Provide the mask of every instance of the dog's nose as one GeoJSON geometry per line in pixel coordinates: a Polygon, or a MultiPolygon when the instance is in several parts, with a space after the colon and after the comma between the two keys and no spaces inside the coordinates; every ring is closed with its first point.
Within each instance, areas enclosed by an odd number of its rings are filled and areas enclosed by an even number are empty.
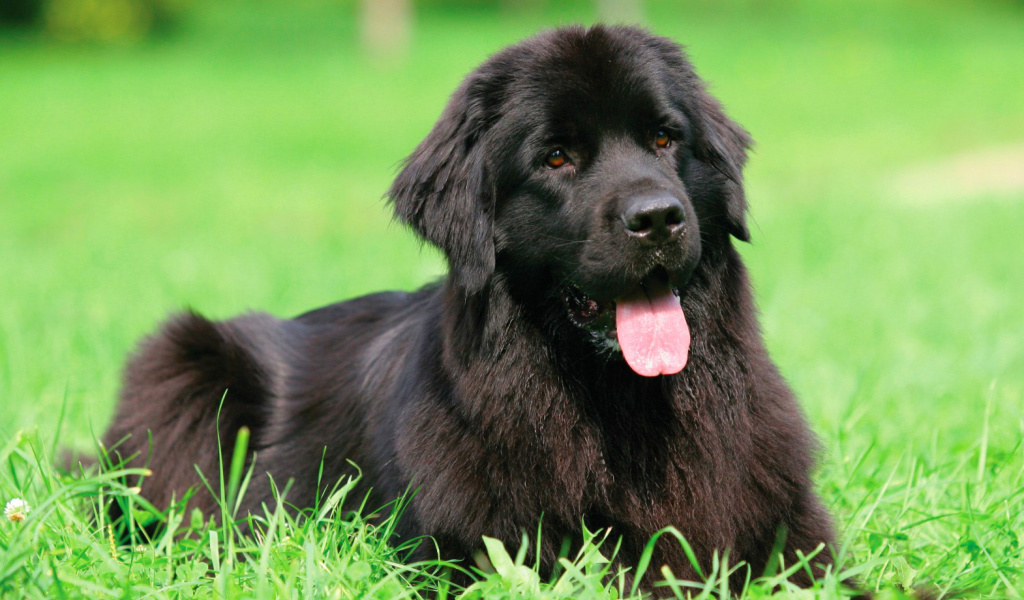
{"type": "Polygon", "coordinates": [[[678,199],[671,195],[661,193],[632,198],[621,216],[628,234],[649,243],[656,244],[664,244],[677,238],[685,218],[685,211],[683,205],[678,199]]]}

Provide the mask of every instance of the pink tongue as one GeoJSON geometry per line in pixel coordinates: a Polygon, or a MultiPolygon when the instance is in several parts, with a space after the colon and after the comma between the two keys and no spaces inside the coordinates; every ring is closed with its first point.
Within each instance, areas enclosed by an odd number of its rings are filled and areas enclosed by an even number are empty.
{"type": "Polygon", "coordinates": [[[627,364],[638,374],[649,377],[679,373],[686,366],[691,338],[689,329],[678,298],[673,294],[667,282],[649,278],[645,285],[616,300],[616,325],[618,341],[627,364]]]}

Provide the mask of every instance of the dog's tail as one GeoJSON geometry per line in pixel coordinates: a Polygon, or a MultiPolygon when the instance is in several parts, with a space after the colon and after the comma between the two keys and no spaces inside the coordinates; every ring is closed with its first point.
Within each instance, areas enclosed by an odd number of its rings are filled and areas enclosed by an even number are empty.
{"type": "MultiPolygon", "coordinates": [[[[102,441],[113,462],[126,466],[149,468],[156,475],[141,485],[144,497],[158,506],[166,506],[173,497],[180,499],[187,489],[200,487],[196,467],[213,483],[219,480],[218,474],[223,464],[229,463],[237,432],[243,426],[251,430],[250,448],[258,447],[265,433],[275,387],[280,385],[283,361],[273,355],[283,339],[280,321],[266,314],[251,314],[217,324],[193,312],[186,312],[173,318],[156,334],[144,340],[126,368],[120,402],[113,422],[102,441]]],[[[195,500],[202,509],[213,510],[212,498],[200,492],[195,500]]]]}

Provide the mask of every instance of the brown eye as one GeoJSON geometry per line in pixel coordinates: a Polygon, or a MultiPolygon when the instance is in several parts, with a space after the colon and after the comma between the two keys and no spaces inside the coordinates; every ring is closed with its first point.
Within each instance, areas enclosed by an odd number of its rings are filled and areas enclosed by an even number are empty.
{"type": "Polygon", "coordinates": [[[555,149],[548,154],[546,158],[546,164],[552,168],[558,168],[568,164],[568,159],[563,149],[555,149]]]}
{"type": "Polygon", "coordinates": [[[657,130],[655,137],[655,143],[657,147],[662,149],[667,148],[671,145],[671,139],[668,133],[664,130],[657,130]]]}

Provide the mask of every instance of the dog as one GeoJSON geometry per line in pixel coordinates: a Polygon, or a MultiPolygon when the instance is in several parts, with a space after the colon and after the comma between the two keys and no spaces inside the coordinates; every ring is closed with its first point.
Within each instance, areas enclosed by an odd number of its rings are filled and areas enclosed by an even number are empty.
{"type": "MultiPolygon", "coordinates": [[[[298,507],[313,506],[338,480],[361,474],[351,502],[382,506],[412,491],[396,533],[406,540],[428,535],[442,558],[469,559],[489,535],[513,546],[542,522],[537,559],[546,570],[554,566],[565,538],[579,543],[583,529],[611,531],[622,565],[635,565],[653,534],[670,525],[682,532],[705,573],[717,551],[758,577],[780,551],[786,565],[812,553],[815,576],[832,566],[833,529],[811,480],[816,443],[792,393],[763,347],[747,275],[734,243],[749,241],[742,173],[751,137],[727,117],[676,43],[637,28],[597,26],[553,29],[498,52],[466,77],[427,136],[405,161],[387,195],[395,216],[447,256],[448,275],[416,292],[384,292],[338,303],[286,320],[258,312],[215,323],[193,313],[180,314],[141,344],[127,365],[117,413],[102,441],[129,465],[149,467],[140,494],[159,507],[193,489],[192,506],[214,513],[216,500],[200,484],[196,469],[217,481],[219,443],[229,455],[240,427],[249,428],[253,479],[241,504],[243,512],[274,504],[272,482],[293,481],[287,500],[298,507]]],[[[667,565],[679,579],[699,577],[678,541],[658,541],[652,565],[667,565]]],[[[792,579],[807,586],[812,576],[801,569],[792,579]]],[[[738,590],[748,574],[742,570],[731,582],[738,590]]]]}

